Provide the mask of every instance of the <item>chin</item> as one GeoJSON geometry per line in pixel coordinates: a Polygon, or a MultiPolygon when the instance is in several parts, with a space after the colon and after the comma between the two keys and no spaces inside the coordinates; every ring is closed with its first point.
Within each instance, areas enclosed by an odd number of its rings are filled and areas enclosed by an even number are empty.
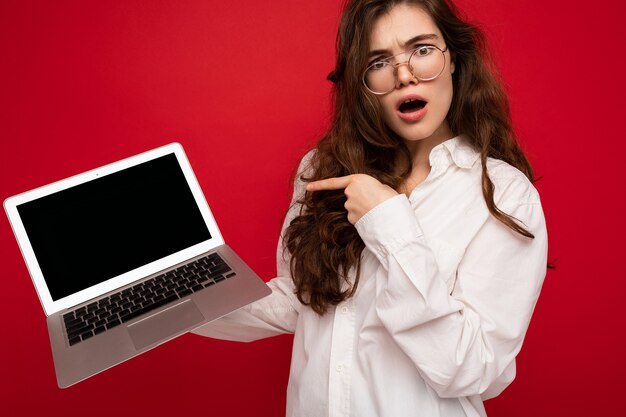
{"type": "Polygon", "coordinates": [[[392,128],[396,134],[398,134],[403,140],[411,142],[418,141],[430,138],[436,133],[437,129],[432,127],[415,125],[416,126],[392,126],[392,128]]]}

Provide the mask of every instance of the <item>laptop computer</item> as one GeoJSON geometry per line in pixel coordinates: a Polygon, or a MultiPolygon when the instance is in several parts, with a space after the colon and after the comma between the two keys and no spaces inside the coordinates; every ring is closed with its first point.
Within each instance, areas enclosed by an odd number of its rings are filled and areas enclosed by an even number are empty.
{"type": "Polygon", "coordinates": [[[4,206],[47,318],[47,323],[58,386],[65,388],[270,294],[271,290],[225,243],[181,145],[174,143],[8,198],[4,206]]]}

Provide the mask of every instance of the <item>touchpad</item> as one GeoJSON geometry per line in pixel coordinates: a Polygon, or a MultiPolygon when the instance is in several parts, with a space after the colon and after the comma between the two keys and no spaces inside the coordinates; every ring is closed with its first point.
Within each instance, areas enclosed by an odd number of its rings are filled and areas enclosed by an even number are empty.
{"type": "Polygon", "coordinates": [[[145,319],[132,324],[128,326],[128,330],[132,339],[136,349],[140,350],[150,345],[168,338],[183,330],[187,329],[204,320],[204,317],[192,300],[189,299],[177,305],[173,306],[145,319]]]}

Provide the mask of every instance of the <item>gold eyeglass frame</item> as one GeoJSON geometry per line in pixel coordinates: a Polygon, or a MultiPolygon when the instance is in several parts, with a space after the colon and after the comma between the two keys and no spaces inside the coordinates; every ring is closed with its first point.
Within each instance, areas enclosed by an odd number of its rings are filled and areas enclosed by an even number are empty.
{"type": "Polygon", "coordinates": [[[381,61],[386,61],[393,66],[395,82],[393,87],[387,91],[383,92],[375,92],[368,87],[366,80],[366,76],[368,72],[373,66],[381,62],[379,61],[375,62],[368,66],[363,73],[362,77],[362,81],[367,90],[373,94],[378,95],[385,95],[392,91],[396,88],[397,80],[397,71],[400,66],[406,64],[413,77],[419,81],[425,81],[423,82],[434,80],[442,74],[446,66],[446,60],[445,53],[448,49],[447,45],[444,49],[442,49],[435,45],[421,45],[413,49],[408,59],[404,62],[399,62],[391,64],[390,60],[398,56],[406,54],[408,51],[386,58],[381,61]],[[442,53],[444,59],[441,70],[435,76],[427,78],[420,78],[415,75],[409,62],[418,50],[425,47],[429,47],[437,49],[442,53]]]}

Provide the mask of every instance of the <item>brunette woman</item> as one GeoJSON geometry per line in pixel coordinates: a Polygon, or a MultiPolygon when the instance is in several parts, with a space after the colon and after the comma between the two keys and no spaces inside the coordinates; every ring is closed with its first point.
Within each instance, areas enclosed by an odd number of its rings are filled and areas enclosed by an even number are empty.
{"type": "Polygon", "coordinates": [[[515,377],[515,358],[521,347],[546,272],[547,234],[539,196],[532,184],[533,172],[512,131],[507,98],[492,70],[482,33],[459,18],[455,7],[447,0],[355,0],[348,2],[339,27],[336,66],[329,78],[334,84],[334,118],[330,130],[302,160],[294,188],[293,203],[287,215],[278,252],[278,277],[269,282],[274,294],[195,332],[210,337],[247,341],[284,333],[295,333],[287,402],[287,416],[388,416],[392,417],[485,416],[482,401],[499,394],[515,377]]]}

